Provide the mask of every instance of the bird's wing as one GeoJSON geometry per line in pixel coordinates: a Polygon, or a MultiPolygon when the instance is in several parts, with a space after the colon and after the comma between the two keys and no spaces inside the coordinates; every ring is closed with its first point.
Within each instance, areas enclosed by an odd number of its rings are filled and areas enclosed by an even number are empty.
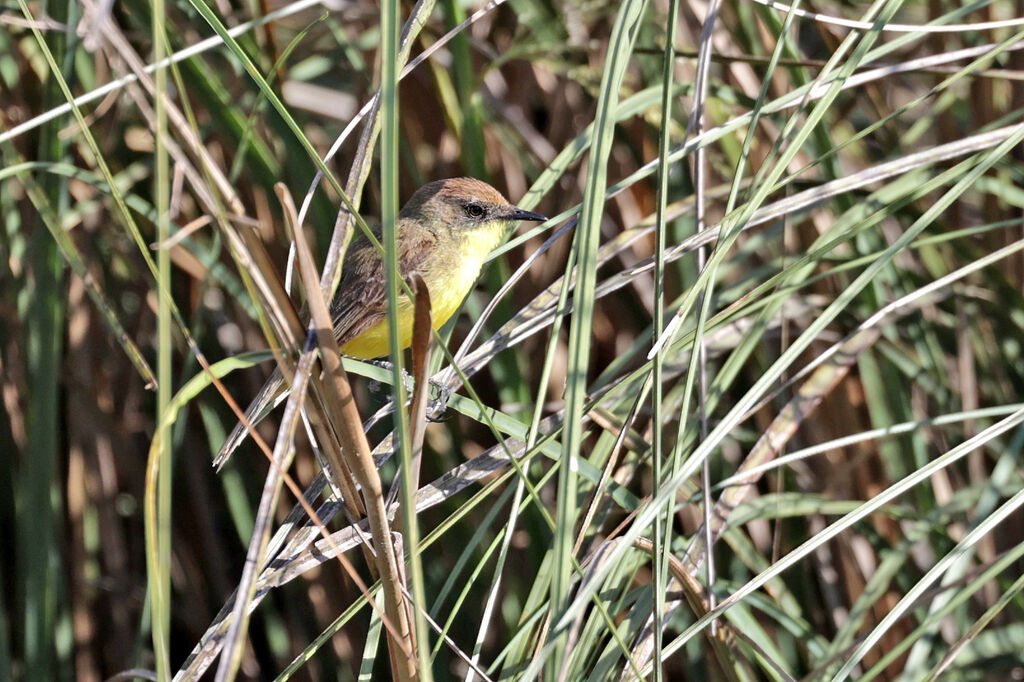
{"type": "MultiPolygon", "coordinates": [[[[386,287],[382,255],[365,237],[361,236],[352,242],[343,264],[343,278],[331,307],[332,320],[337,341],[342,346],[384,319],[386,315],[386,287]]],[[[408,280],[411,275],[421,271],[426,260],[433,249],[436,239],[432,233],[418,226],[412,230],[404,219],[399,225],[400,254],[399,270],[403,278],[408,280]]],[[[380,230],[374,229],[374,235],[380,238],[380,230]]]]}

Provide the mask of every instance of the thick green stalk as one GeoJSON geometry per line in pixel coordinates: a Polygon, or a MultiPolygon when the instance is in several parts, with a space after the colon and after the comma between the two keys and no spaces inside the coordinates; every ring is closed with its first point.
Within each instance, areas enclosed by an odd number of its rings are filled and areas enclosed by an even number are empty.
{"type": "MultiPolygon", "coordinates": [[[[411,581],[414,607],[411,613],[415,621],[417,668],[423,679],[431,680],[428,653],[426,622],[421,614],[425,604],[425,591],[418,548],[419,540],[414,500],[415,482],[411,479],[412,457],[409,419],[405,407],[407,396],[403,380],[402,361],[403,350],[399,341],[398,299],[402,285],[398,262],[397,226],[398,214],[399,115],[398,86],[400,64],[400,31],[401,25],[400,4],[393,0],[382,3],[381,38],[380,54],[381,58],[381,214],[389,324],[388,334],[393,375],[392,382],[395,411],[395,442],[404,474],[401,489],[401,505],[406,555],[409,559],[409,570],[407,574],[411,581]]],[[[406,608],[408,602],[397,594],[399,608],[406,608]]],[[[393,660],[402,653],[396,647],[391,652],[393,660]]]]}
{"type": "MultiPolygon", "coordinates": [[[[573,550],[578,501],[577,484],[578,459],[582,453],[584,405],[586,401],[596,283],[597,255],[607,184],[607,164],[612,148],[620,88],[631,54],[641,14],[646,4],[641,0],[629,0],[620,7],[613,28],[606,67],[603,75],[581,214],[577,230],[576,244],[578,281],[569,339],[566,399],[566,431],[559,477],[550,609],[553,623],[560,620],[569,602],[573,575],[573,550]]],[[[564,656],[568,632],[566,628],[553,628],[549,645],[554,646],[544,662],[547,679],[558,679],[564,656]]]]}
{"type": "MultiPolygon", "coordinates": [[[[150,567],[150,591],[152,610],[152,634],[158,679],[171,680],[170,647],[170,629],[171,609],[170,590],[172,495],[173,467],[170,425],[163,417],[170,407],[172,380],[172,318],[170,292],[170,250],[162,248],[157,253],[158,288],[157,347],[157,422],[163,433],[159,434],[159,468],[156,488],[158,516],[157,521],[157,564],[150,567]]],[[[168,92],[167,67],[162,66],[153,73],[157,95],[154,100],[155,126],[155,151],[154,197],[157,216],[157,241],[162,244],[169,236],[170,169],[166,141],[168,130],[166,106],[163,94],[168,92]]],[[[152,29],[154,41],[154,62],[161,63],[165,57],[164,26],[165,11],[163,0],[153,0],[152,29]]]]}
{"type": "MultiPolygon", "coordinates": [[[[48,232],[41,216],[37,215],[27,245],[27,284],[19,313],[24,321],[25,376],[29,386],[26,402],[26,423],[29,436],[16,491],[22,583],[24,598],[24,671],[26,680],[49,680],[58,678],[57,632],[60,607],[60,548],[57,527],[60,511],[59,477],[57,467],[60,434],[59,389],[63,359],[63,326],[65,307],[63,296],[63,266],[57,245],[48,232]]],[[[40,160],[58,162],[66,160],[67,144],[57,135],[64,123],[58,120],[41,127],[38,147],[40,160]]],[[[51,206],[61,213],[68,205],[67,179],[45,174],[40,183],[51,206]]],[[[61,32],[49,32],[46,37],[49,50],[59,62],[65,79],[72,75],[67,36],[61,32]]],[[[56,74],[51,74],[44,91],[43,109],[59,105],[63,99],[56,74]]],[[[42,10],[57,21],[69,21],[69,3],[43,3],[42,10]]]]}

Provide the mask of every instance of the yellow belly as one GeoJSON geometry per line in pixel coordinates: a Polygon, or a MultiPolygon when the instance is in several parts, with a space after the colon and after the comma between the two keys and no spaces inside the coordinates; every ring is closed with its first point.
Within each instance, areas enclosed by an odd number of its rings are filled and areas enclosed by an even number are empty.
{"type": "MultiPolygon", "coordinates": [[[[386,318],[341,347],[341,352],[346,355],[361,359],[371,359],[387,355],[390,351],[388,328],[388,322],[386,318]]],[[[438,329],[445,324],[458,308],[465,296],[444,295],[435,303],[432,297],[432,327],[438,329]]],[[[413,308],[404,296],[400,299],[398,319],[400,348],[405,349],[411,345],[412,339],[414,316],[413,308]]],[[[445,291],[446,287],[439,287],[439,291],[445,291]]]]}
{"type": "MultiPolygon", "coordinates": [[[[388,324],[387,317],[348,342],[340,349],[343,354],[360,359],[371,359],[388,355],[390,351],[388,324]]],[[[398,323],[399,329],[399,341],[402,349],[411,345],[414,314],[412,307],[404,296],[399,299],[398,323]]]]}

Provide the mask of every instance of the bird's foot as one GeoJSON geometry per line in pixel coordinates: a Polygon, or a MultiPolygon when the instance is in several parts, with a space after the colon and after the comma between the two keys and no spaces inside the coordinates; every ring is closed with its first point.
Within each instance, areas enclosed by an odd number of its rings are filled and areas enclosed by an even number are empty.
{"type": "MultiPolygon", "coordinates": [[[[437,397],[428,404],[427,411],[427,421],[434,423],[446,421],[447,404],[451,394],[450,388],[430,378],[429,383],[436,393],[437,397]]],[[[413,377],[403,368],[402,379],[407,389],[411,391],[414,384],[413,377]]],[[[377,359],[369,361],[375,365],[389,370],[394,367],[390,361],[377,359]]],[[[371,392],[383,392],[382,382],[375,380],[371,380],[368,387],[371,392]]]]}
{"type": "Polygon", "coordinates": [[[430,383],[437,393],[437,398],[428,405],[426,418],[428,422],[437,423],[447,421],[449,418],[447,411],[448,402],[451,395],[450,389],[446,386],[431,379],[430,383]]]}

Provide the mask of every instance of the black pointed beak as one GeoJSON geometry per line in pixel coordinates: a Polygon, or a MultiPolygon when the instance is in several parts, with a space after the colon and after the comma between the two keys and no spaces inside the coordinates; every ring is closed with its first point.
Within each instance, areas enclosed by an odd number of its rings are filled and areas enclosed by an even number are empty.
{"type": "Polygon", "coordinates": [[[543,222],[547,220],[547,217],[537,213],[528,211],[515,207],[513,207],[510,212],[506,215],[506,219],[510,220],[525,221],[534,221],[543,222]]]}

